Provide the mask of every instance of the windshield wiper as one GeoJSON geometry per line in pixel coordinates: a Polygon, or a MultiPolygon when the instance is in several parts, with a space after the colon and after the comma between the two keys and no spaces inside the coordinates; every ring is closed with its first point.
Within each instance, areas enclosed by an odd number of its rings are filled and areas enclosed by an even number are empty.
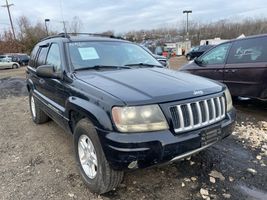
{"type": "Polygon", "coordinates": [[[111,66],[107,65],[97,65],[88,67],[82,67],[74,70],[76,71],[91,70],[95,70],[108,69],[131,69],[131,68],[127,66],[123,66],[109,65],[111,66]]]}
{"type": "Polygon", "coordinates": [[[131,64],[127,64],[124,66],[132,66],[147,67],[156,67],[163,68],[163,66],[151,64],[145,63],[135,63],[131,64]]]}

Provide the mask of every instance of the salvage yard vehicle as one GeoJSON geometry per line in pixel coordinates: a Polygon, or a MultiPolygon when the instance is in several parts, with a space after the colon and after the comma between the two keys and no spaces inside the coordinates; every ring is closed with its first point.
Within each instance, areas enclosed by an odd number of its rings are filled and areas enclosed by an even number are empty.
{"type": "Polygon", "coordinates": [[[206,51],[215,46],[213,45],[202,45],[200,46],[199,46],[192,48],[192,50],[186,54],[186,56],[187,60],[191,60],[200,56],[206,51]]]}
{"type": "Polygon", "coordinates": [[[0,59],[0,69],[6,69],[11,68],[12,69],[19,68],[20,67],[19,63],[5,60],[4,59],[0,59]]]}
{"type": "Polygon", "coordinates": [[[143,48],[149,53],[163,65],[164,67],[169,68],[169,63],[168,59],[164,56],[157,55],[152,53],[150,49],[145,46],[141,45],[139,45],[143,48]]]}
{"type": "Polygon", "coordinates": [[[137,44],[122,40],[90,34],[84,36],[80,35],[61,34],[43,39],[33,49],[27,69],[27,86],[29,93],[29,102],[32,119],[37,124],[45,123],[51,118],[73,136],[76,160],[82,179],[93,192],[101,194],[116,188],[123,178],[124,171],[144,168],[158,164],[172,162],[182,159],[209,147],[224,138],[230,135],[233,130],[236,112],[232,105],[231,95],[225,85],[200,77],[170,70],[165,68],[149,53],[137,44]]]}
{"type": "Polygon", "coordinates": [[[262,99],[263,100],[267,100],[267,35],[259,35],[245,38],[232,40],[221,44],[203,54],[203,55],[186,65],[180,68],[180,71],[185,71],[197,75],[217,80],[227,85],[230,91],[233,96],[238,96],[262,99]]]}
{"type": "Polygon", "coordinates": [[[28,65],[29,60],[29,56],[26,54],[14,54],[13,56],[17,61],[15,62],[18,62],[21,66],[25,66],[28,65]]]}

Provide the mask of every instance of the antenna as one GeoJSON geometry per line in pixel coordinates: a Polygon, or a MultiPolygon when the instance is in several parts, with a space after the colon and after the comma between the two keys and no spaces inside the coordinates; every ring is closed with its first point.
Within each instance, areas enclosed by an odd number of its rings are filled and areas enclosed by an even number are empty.
{"type": "Polygon", "coordinates": [[[60,9],[62,21],[65,35],[66,38],[67,36],[66,23],[64,19],[63,12],[62,4],[62,0],[60,0],[60,9]]]}

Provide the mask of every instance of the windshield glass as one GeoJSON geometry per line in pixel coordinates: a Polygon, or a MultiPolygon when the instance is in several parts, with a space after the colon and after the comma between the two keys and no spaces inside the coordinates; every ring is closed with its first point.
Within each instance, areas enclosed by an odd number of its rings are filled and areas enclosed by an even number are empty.
{"type": "Polygon", "coordinates": [[[158,66],[162,66],[159,62],[145,50],[141,47],[137,45],[131,43],[121,42],[72,42],[68,44],[69,48],[70,56],[73,67],[76,69],[88,68],[96,66],[124,66],[138,64],[142,63],[143,64],[153,65],[158,66]]]}

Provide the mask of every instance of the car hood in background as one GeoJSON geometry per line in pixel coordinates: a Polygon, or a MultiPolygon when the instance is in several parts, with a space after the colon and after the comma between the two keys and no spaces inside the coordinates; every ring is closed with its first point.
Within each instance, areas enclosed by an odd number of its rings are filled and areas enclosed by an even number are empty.
{"type": "Polygon", "coordinates": [[[214,81],[185,73],[162,68],[138,68],[136,69],[127,69],[108,71],[94,71],[90,70],[86,71],[80,71],[75,74],[78,79],[104,91],[120,99],[127,104],[130,105],[157,103],[173,101],[196,97],[219,92],[223,90],[223,86],[218,84],[214,81]]]}
{"type": "Polygon", "coordinates": [[[168,59],[164,56],[162,56],[154,54],[152,55],[157,59],[167,60],[168,59]]]}
{"type": "Polygon", "coordinates": [[[186,71],[194,69],[201,67],[200,66],[196,64],[194,60],[189,61],[187,64],[186,64],[179,68],[179,71],[186,71]]]}

